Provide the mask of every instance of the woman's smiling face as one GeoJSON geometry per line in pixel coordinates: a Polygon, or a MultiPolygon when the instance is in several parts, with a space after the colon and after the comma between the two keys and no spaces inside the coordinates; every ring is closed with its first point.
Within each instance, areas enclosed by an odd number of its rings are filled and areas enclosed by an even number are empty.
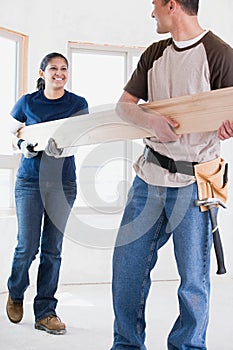
{"type": "Polygon", "coordinates": [[[39,75],[45,80],[45,84],[46,88],[51,88],[58,89],[62,88],[63,89],[68,79],[68,67],[66,62],[63,58],[59,57],[55,57],[50,60],[47,65],[44,71],[40,70],[39,75]]]}

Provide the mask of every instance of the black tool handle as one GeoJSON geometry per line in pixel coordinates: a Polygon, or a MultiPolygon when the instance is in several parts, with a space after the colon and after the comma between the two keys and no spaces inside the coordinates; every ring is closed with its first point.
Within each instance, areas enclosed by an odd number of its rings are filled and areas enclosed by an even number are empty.
{"type": "Polygon", "coordinates": [[[217,263],[217,270],[216,274],[225,274],[226,272],[225,264],[224,261],[224,257],[221,239],[220,236],[217,221],[217,211],[216,207],[213,207],[209,209],[210,216],[212,227],[213,240],[216,257],[217,263]]]}

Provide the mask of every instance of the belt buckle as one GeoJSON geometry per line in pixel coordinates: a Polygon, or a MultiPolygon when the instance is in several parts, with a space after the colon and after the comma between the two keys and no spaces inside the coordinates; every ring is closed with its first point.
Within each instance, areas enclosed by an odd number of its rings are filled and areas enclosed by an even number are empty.
{"type": "Polygon", "coordinates": [[[144,154],[144,159],[147,160],[149,151],[149,149],[150,148],[146,147],[144,149],[143,156],[144,154]]]}
{"type": "Polygon", "coordinates": [[[194,165],[199,163],[195,162],[179,161],[177,163],[177,172],[179,172],[187,175],[194,176],[194,165]]]}
{"type": "Polygon", "coordinates": [[[151,162],[153,157],[153,155],[151,151],[150,147],[146,146],[144,150],[144,159],[149,162],[151,162]]]}

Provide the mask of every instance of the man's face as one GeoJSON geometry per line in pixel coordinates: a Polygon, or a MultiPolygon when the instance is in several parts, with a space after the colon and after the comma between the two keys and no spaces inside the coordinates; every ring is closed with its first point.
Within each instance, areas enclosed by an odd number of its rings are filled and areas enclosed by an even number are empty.
{"type": "Polygon", "coordinates": [[[166,4],[164,6],[164,1],[162,0],[153,0],[152,3],[154,6],[154,8],[151,15],[156,21],[157,25],[157,33],[162,34],[170,32],[170,15],[169,17],[170,9],[170,5],[171,7],[170,1],[166,4]]]}

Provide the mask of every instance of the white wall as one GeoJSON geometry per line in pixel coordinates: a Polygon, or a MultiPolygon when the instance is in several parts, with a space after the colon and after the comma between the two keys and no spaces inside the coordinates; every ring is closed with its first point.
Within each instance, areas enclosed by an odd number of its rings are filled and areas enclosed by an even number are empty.
{"type": "MultiPolygon", "coordinates": [[[[67,41],[90,42],[101,44],[126,45],[133,46],[145,46],[160,38],[155,32],[155,24],[150,16],[152,9],[151,1],[119,0],[115,2],[110,2],[106,0],[93,1],[73,0],[49,0],[32,1],[26,0],[11,0],[5,1],[1,0],[0,26],[20,32],[29,36],[28,87],[28,91],[34,91],[40,59],[49,52],[58,51],[67,54],[67,41]]],[[[66,238],[64,246],[64,254],[61,277],[61,282],[98,282],[111,280],[111,260],[112,250],[108,248],[93,248],[66,238]]],[[[232,21],[233,5],[233,0],[201,0],[200,13],[200,21],[203,27],[211,29],[232,45],[233,41],[233,25],[232,21]]],[[[13,249],[15,244],[16,224],[15,218],[5,218],[0,218],[0,231],[1,235],[0,254],[1,275],[0,280],[0,291],[6,289],[6,280],[9,273],[13,249]]],[[[232,238],[232,226],[233,208],[229,206],[229,209],[225,211],[220,209],[220,221],[229,275],[233,276],[233,254],[231,254],[232,238]]],[[[161,261],[157,270],[153,276],[159,279],[166,279],[177,278],[172,252],[172,246],[168,245],[161,253],[161,261]]],[[[232,148],[232,140],[223,144],[223,155],[230,163],[230,171],[233,167],[232,148]]],[[[32,284],[35,280],[36,262],[32,270],[32,284]]],[[[100,219],[96,217],[91,217],[92,223],[100,219]]],[[[104,223],[108,222],[108,217],[102,218],[104,223]]],[[[213,258],[213,274],[215,271],[215,262],[213,258]]],[[[232,193],[228,203],[232,203],[232,193]]]]}
{"type": "MultiPolygon", "coordinates": [[[[21,32],[29,36],[29,82],[28,86],[29,90],[34,90],[37,77],[38,67],[42,57],[48,53],[56,50],[66,53],[67,47],[67,41],[93,42],[98,44],[105,44],[139,46],[146,46],[155,40],[162,38],[155,31],[155,25],[154,21],[151,17],[152,6],[150,0],[137,1],[129,0],[118,0],[115,4],[106,0],[92,1],[91,2],[79,0],[50,0],[52,1],[41,0],[37,2],[26,0],[9,0],[1,5],[0,20],[0,26],[21,32]]],[[[233,42],[232,27],[233,27],[232,20],[233,2],[230,0],[200,0],[200,22],[204,28],[212,29],[225,40],[232,44],[233,42]]]]}

